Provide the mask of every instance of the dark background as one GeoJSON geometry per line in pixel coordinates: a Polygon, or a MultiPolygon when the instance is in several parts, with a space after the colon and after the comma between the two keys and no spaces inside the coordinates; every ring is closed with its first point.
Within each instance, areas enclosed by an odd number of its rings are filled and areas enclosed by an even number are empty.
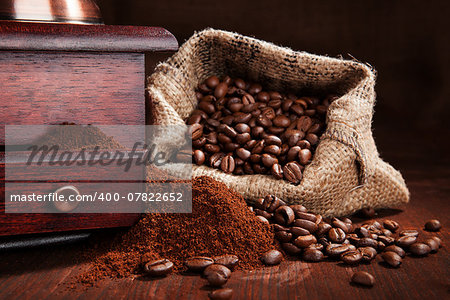
{"type": "Polygon", "coordinates": [[[375,131],[396,128],[412,132],[417,131],[418,138],[431,131],[447,132],[450,124],[450,41],[450,6],[448,1],[308,1],[301,0],[291,1],[248,1],[238,0],[218,1],[194,0],[160,1],[138,0],[131,1],[111,0],[98,0],[106,24],[117,24],[163,26],[173,33],[181,44],[195,32],[208,27],[234,31],[298,50],[335,57],[341,55],[345,58],[354,57],[375,67],[378,73],[377,86],[377,102],[374,123],[375,131]]]}

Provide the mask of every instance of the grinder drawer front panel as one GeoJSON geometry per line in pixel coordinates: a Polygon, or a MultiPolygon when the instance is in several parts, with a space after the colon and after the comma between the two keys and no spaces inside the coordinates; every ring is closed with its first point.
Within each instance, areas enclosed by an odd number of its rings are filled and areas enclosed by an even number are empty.
{"type": "Polygon", "coordinates": [[[12,52],[0,51],[0,85],[1,89],[0,100],[0,144],[4,144],[4,124],[58,124],[64,122],[72,122],[78,124],[127,124],[134,125],[145,124],[145,93],[144,89],[145,77],[144,53],[110,53],[88,52],[12,52]]]}

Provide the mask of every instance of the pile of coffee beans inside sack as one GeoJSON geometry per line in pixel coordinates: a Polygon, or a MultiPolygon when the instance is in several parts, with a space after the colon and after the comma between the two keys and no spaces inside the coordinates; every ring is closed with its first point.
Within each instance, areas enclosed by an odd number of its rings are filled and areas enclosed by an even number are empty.
{"type": "Polygon", "coordinates": [[[229,75],[220,80],[217,76],[211,76],[198,86],[197,97],[198,105],[186,122],[190,126],[190,132],[192,137],[193,161],[198,165],[208,164],[210,166],[235,175],[252,174],[271,174],[278,179],[284,179],[297,185],[301,180],[304,167],[310,162],[325,126],[325,118],[328,107],[336,97],[331,95],[321,98],[306,96],[302,97],[292,94],[284,94],[274,91],[264,90],[260,84],[247,82],[239,78],[232,79],[229,75]]]}
{"type": "MultiPolygon", "coordinates": [[[[271,224],[275,232],[275,238],[279,241],[284,252],[289,255],[299,257],[308,262],[318,262],[326,259],[339,260],[348,265],[356,265],[362,263],[370,263],[379,253],[385,264],[391,267],[399,267],[405,257],[406,253],[420,257],[432,253],[436,253],[441,246],[441,240],[436,236],[419,241],[419,231],[415,229],[400,229],[400,224],[392,220],[386,220],[380,221],[374,220],[358,225],[353,224],[349,218],[338,218],[324,219],[321,215],[308,212],[303,205],[288,205],[276,196],[269,195],[264,198],[260,198],[250,208],[263,223],[271,224]]],[[[366,272],[359,271],[353,275],[352,281],[357,284],[372,286],[375,281],[374,277],[366,272]]],[[[280,263],[283,257],[281,252],[276,250],[270,250],[261,258],[266,265],[272,265],[280,263]]],[[[428,231],[439,231],[441,227],[439,220],[429,220],[423,228],[428,231]]],[[[374,210],[366,209],[361,212],[370,217],[374,215],[374,210]]]]}

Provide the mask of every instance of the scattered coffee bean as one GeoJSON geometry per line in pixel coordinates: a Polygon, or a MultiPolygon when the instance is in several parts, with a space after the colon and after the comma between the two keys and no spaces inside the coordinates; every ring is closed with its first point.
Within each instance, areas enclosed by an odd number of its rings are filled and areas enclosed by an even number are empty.
{"type": "Polygon", "coordinates": [[[291,243],[282,243],[281,246],[286,253],[290,255],[295,256],[301,253],[302,249],[298,247],[291,243]]]}
{"type": "Polygon", "coordinates": [[[405,252],[401,247],[395,245],[391,245],[385,248],[386,253],[387,252],[389,251],[394,252],[400,256],[401,258],[405,257],[406,253],[405,252]]]}
{"type": "Polygon", "coordinates": [[[348,245],[338,244],[329,244],[326,248],[326,253],[331,257],[338,257],[344,253],[345,252],[349,250],[349,246],[348,245]]]}
{"type": "Polygon", "coordinates": [[[316,262],[323,260],[324,256],[322,252],[320,250],[308,247],[304,251],[302,257],[305,261],[316,262]]]}
{"type": "Polygon", "coordinates": [[[203,272],[203,276],[206,277],[212,273],[219,272],[223,273],[224,274],[228,277],[232,276],[231,275],[231,270],[225,266],[221,264],[217,264],[215,263],[211,265],[207,266],[203,272]]]}
{"type": "Polygon", "coordinates": [[[389,265],[393,267],[397,267],[402,263],[402,259],[397,253],[390,251],[388,251],[381,254],[382,259],[389,265]]]}
{"type": "Polygon", "coordinates": [[[352,265],[357,264],[361,261],[363,257],[360,251],[356,250],[350,250],[352,251],[343,252],[345,253],[341,254],[341,259],[344,263],[352,265]]]}
{"type": "Polygon", "coordinates": [[[433,219],[434,220],[429,220],[429,221],[425,223],[425,230],[435,232],[440,230],[442,226],[439,220],[433,219]]]}
{"type": "Polygon", "coordinates": [[[151,276],[163,276],[169,274],[173,271],[173,266],[174,266],[172,262],[166,259],[162,259],[158,260],[154,260],[146,263],[144,267],[144,269],[145,273],[151,276]]]}
{"type": "Polygon", "coordinates": [[[346,233],[340,228],[333,228],[329,230],[328,235],[329,239],[333,242],[338,243],[342,243],[346,238],[346,233]]]}
{"type": "Polygon", "coordinates": [[[414,255],[419,256],[424,256],[431,252],[431,250],[430,246],[424,243],[415,243],[411,245],[408,250],[414,255]]]}
{"type": "Polygon", "coordinates": [[[399,236],[411,236],[416,237],[420,234],[419,233],[417,230],[411,229],[407,229],[409,230],[404,230],[399,233],[399,236]]]}
{"type": "Polygon", "coordinates": [[[435,236],[431,237],[431,239],[435,240],[438,244],[440,249],[442,246],[442,241],[439,237],[435,236]]]}
{"type": "Polygon", "coordinates": [[[281,225],[289,225],[293,222],[295,218],[295,214],[293,210],[288,206],[287,205],[283,205],[276,209],[274,215],[274,221],[281,225]]]}
{"type": "Polygon", "coordinates": [[[362,257],[361,261],[367,262],[371,261],[377,255],[377,251],[375,248],[371,247],[362,247],[357,250],[361,253],[362,257]]]}
{"type": "Polygon", "coordinates": [[[208,271],[205,275],[206,280],[208,281],[209,285],[216,287],[224,286],[223,285],[227,282],[229,278],[229,274],[231,274],[230,270],[224,266],[220,265],[215,265],[223,268],[219,268],[212,270],[208,271]]]}
{"type": "Polygon", "coordinates": [[[401,247],[403,248],[408,247],[414,243],[415,243],[417,239],[415,236],[409,235],[404,235],[406,236],[402,236],[396,240],[396,244],[401,247]]]}
{"type": "Polygon", "coordinates": [[[269,251],[263,254],[262,259],[263,263],[267,265],[278,265],[282,260],[283,256],[281,252],[277,250],[269,250],[269,251]]]}
{"type": "Polygon", "coordinates": [[[435,239],[431,238],[424,241],[424,243],[430,247],[430,253],[434,253],[437,252],[439,248],[439,244],[435,239]]]}
{"type": "Polygon", "coordinates": [[[375,284],[375,279],[370,273],[362,271],[356,271],[352,276],[351,280],[353,283],[371,287],[375,284]]]}
{"type": "Polygon", "coordinates": [[[202,272],[205,268],[214,263],[214,259],[207,257],[198,256],[196,257],[192,257],[187,259],[184,264],[190,271],[197,272],[202,272]]]}
{"type": "Polygon", "coordinates": [[[311,234],[307,235],[301,236],[298,236],[293,242],[293,244],[300,248],[305,248],[317,242],[317,240],[315,236],[311,234]]]}
{"type": "Polygon", "coordinates": [[[223,289],[218,289],[210,292],[208,295],[208,297],[212,300],[228,300],[232,298],[233,294],[233,290],[229,288],[221,288],[223,289]]]}
{"type": "Polygon", "coordinates": [[[233,270],[239,261],[239,258],[235,255],[220,255],[222,256],[217,256],[212,259],[214,259],[214,263],[217,264],[223,265],[231,270],[233,270]]]}
{"type": "Polygon", "coordinates": [[[383,223],[384,227],[389,230],[393,232],[394,232],[399,228],[399,224],[396,222],[392,220],[385,220],[383,223]]]}
{"type": "Polygon", "coordinates": [[[293,234],[289,232],[285,231],[278,231],[276,232],[275,233],[275,238],[279,241],[283,243],[285,243],[290,242],[293,236],[293,234]]]}

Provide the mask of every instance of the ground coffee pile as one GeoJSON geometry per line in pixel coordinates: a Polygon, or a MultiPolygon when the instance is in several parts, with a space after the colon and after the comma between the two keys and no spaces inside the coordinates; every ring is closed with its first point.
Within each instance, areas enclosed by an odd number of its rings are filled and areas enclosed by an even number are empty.
{"type": "Polygon", "coordinates": [[[269,226],[263,223],[251,212],[242,196],[228,188],[224,184],[207,177],[199,177],[192,180],[193,201],[192,214],[147,214],[132,228],[127,232],[117,237],[110,246],[96,248],[88,256],[96,256],[89,271],[81,276],[81,281],[85,283],[93,283],[97,280],[106,277],[115,277],[119,278],[142,273],[142,262],[153,259],[164,258],[168,259],[174,263],[176,271],[184,271],[183,262],[186,258],[199,255],[212,256],[227,254],[233,254],[239,257],[238,269],[250,269],[262,266],[260,258],[263,253],[276,247],[273,234],[269,226]]]}

